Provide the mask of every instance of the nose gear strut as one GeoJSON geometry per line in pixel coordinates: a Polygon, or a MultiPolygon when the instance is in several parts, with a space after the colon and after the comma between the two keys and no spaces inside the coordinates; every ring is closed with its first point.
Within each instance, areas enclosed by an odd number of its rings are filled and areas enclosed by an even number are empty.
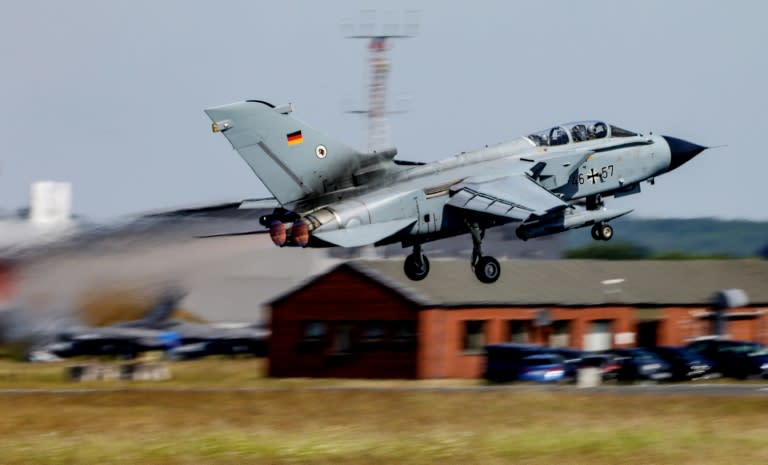
{"type": "Polygon", "coordinates": [[[471,262],[472,268],[478,280],[487,284],[493,283],[499,279],[501,270],[499,262],[494,258],[490,256],[483,256],[482,251],[482,240],[484,239],[485,229],[480,227],[476,222],[471,223],[467,222],[473,243],[473,248],[471,262]]]}

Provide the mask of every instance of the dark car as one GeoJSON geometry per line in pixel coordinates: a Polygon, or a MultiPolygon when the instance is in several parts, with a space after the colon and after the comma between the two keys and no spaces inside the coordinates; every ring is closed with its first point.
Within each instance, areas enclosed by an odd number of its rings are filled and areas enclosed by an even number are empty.
{"type": "Polygon", "coordinates": [[[591,368],[596,368],[600,370],[601,378],[603,382],[616,380],[620,366],[614,355],[607,353],[584,353],[578,364],[578,369],[591,368]]]}
{"type": "Polygon", "coordinates": [[[486,379],[493,382],[500,382],[517,380],[522,363],[522,359],[529,356],[544,353],[546,349],[542,346],[530,344],[506,343],[488,345],[485,347],[486,355],[486,369],[483,376],[486,379]]]}
{"type": "Polygon", "coordinates": [[[768,352],[764,346],[754,342],[720,339],[705,339],[688,343],[687,348],[707,358],[713,362],[716,370],[724,376],[740,379],[755,378],[768,378],[768,352]]]}
{"type": "Polygon", "coordinates": [[[564,359],[565,367],[564,377],[569,380],[576,380],[578,369],[581,363],[583,355],[583,352],[579,350],[570,348],[564,348],[549,348],[548,351],[559,355],[564,359]]]}
{"type": "Polygon", "coordinates": [[[616,355],[616,361],[620,367],[617,373],[617,380],[629,382],[640,381],[661,381],[670,379],[672,375],[668,364],[652,353],[640,348],[634,348],[630,349],[617,349],[612,352],[616,355]]]}
{"type": "Polygon", "coordinates": [[[559,354],[543,352],[523,357],[518,364],[514,379],[521,381],[546,382],[558,382],[563,380],[565,375],[565,361],[559,354]]]}
{"type": "Polygon", "coordinates": [[[719,377],[721,375],[715,371],[714,363],[699,353],[693,351],[685,347],[667,346],[645,348],[656,355],[668,364],[672,375],[671,379],[675,381],[683,381],[699,379],[707,379],[719,377]]]}

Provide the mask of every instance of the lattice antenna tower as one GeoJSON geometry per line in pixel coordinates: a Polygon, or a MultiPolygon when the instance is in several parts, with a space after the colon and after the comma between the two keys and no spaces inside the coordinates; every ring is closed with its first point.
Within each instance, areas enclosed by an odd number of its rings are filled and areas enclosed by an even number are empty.
{"type": "Polygon", "coordinates": [[[368,116],[368,150],[377,151],[391,147],[390,134],[387,105],[388,84],[391,65],[389,54],[391,39],[402,39],[415,37],[418,29],[417,19],[418,11],[406,11],[398,14],[389,12],[383,15],[385,20],[381,22],[377,21],[379,15],[376,10],[363,10],[361,14],[361,22],[357,25],[347,23],[341,26],[345,29],[345,37],[352,39],[366,39],[368,43],[369,79],[368,88],[368,103],[366,109],[349,112],[368,116]]]}

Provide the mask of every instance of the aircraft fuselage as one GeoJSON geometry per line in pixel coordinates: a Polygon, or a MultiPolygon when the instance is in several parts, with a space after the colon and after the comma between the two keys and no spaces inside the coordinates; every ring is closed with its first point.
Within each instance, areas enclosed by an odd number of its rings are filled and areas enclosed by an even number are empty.
{"type": "MultiPolygon", "coordinates": [[[[384,239],[379,244],[402,242],[406,245],[467,233],[467,227],[464,214],[457,215],[448,204],[451,197],[451,188],[468,178],[481,177],[489,179],[520,171],[518,165],[525,162],[531,169],[541,162],[556,163],[561,170],[550,175],[538,176],[535,181],[568,202],[594,196],[627,195],[640,192],[640,183],[667,172],[671,165],[671,151],[664,136],[637,136],[622,138],[610,138],[551,147],[537,147],[525,136],[511,142],[464,153],[442,160],[397,171],[377,182],[316,199],[322,205],[306,208],[309,215],[324,208],[332,210],[334,214],[331,224],[340,228],[411,218],[418,219],[411,228],[397,236],[384,239]]],[[[514,221],[500,218],[485,218],[478,213],[478,219],[486,227],[514,221]]],[[[320,241],[310,241],[309,246],[328,246],[320,241]]],[[[582,226],[588,226],[595,223],[586,221],[582,226]]]]}
{"type": "Polygon", "coordinates": [[[403,162],[395,160],[396,150],[364,155],[290,116],[292,106],[276,107],[259,99],[207,109],[215,133],[221,131],[282,206],[260,220],[277,246],[311,247],[380,245],[399,242],[414,249],[405,262],[405,274],[416,281],[425,278],[430,266],[420,247],[425,242],[469,232],[473,242],[472,266],[479,280],[488,283],[497,280],[501,269],[495,258],[482,255],[481,243],[486,228],[516,221],[518,237],[527,239],[591,225],[594,240],[609,240],[614,232],[608,222],[632,211],[606,209],[603,198],[639,193],[641,182],[674,170],[706,148],[674,137],[637,134],[599,121],[583,121],[561,125],[502,144],[460,154],[432,163],[403,162]]]}

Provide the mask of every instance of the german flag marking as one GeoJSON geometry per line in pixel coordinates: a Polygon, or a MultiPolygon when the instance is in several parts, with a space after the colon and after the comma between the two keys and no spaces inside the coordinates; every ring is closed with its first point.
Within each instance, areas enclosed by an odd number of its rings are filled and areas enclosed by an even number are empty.
{"type": "Polygon", "coordinates": [[[287,134],[287,144],[290,146],[301,144],[303,141],[303,136],[301,131],[300,130],[287,134]]]}

